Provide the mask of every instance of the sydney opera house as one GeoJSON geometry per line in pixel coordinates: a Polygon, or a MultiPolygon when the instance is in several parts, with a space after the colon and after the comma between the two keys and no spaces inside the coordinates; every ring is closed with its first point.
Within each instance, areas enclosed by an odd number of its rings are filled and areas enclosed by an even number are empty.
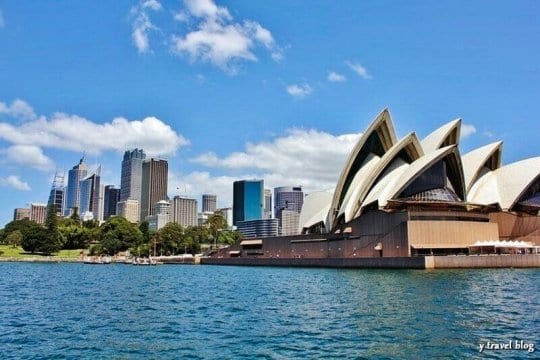
{"type": "Polygon", "coordinates": [[[505,165],[501,164],[502,142],[491,143],[464,154],[460,153],[459,147],[461,120],[455,120],[443,125],[421,140],[413,131],[400,139],[396,135],[390,113],[385,109],[371,124],[355,145],[344,166],[333,192],[315,192],[306,196],[300,218],[301,235],[275,238],[244,240],[229,250],[230,256],[247,256],[293,258],[409,257],[413,256],[466,254],[485,245],[495,249],[502,243],[529,252],[540,244],[540,156],[505,165]]]}

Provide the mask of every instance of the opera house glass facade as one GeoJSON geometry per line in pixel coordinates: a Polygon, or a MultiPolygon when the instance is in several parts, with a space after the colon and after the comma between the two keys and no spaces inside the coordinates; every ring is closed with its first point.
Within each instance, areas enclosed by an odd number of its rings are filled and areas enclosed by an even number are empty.
{"type": "Polygon", "coordinates": [[[338,258],[359,257],[405,257],[423,255],[469,254],[472,248],[486,241],[505,243],[521,241],[532,248],[540,244],[540,156],[502,165],[502,142],[495,142],[461,155],[459,148],[461,120],[457,119],[443,125],[421,140],[414,131],[401,138],[397,137],[389,111],[385,109],[374,120],[355,145],[343,167],[335,188],[331,191],[312,192],[305,197],[299,221],[299,232],[303,235],[264,239],[260,250],[266,257],[310,257],[315,258],[334,257],[338,258]]]}

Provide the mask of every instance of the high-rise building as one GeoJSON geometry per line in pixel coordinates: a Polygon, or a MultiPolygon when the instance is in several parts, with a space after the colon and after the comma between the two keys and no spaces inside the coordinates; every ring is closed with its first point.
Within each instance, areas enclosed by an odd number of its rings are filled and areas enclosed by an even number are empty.
{"type": "Polygon", "coordinates": [[[264,195],[264,180],[242,180],[240,181],[235,181],[233,185],[233,223],[235,226],[238,222],[243,221],[254,220],[263,218],[264,202],[263,193],[264,195]]]}
{"type": "Polygon", "coordinates": [[[84,161],[84,157],[82,157],[79,162],[79,164],[75,165],[68,173],[68,181],[66,197],[66,201],[64,209],[64,216],[70,216],[74,208],[80,208],[80,181],[87,176],[88,168],[84,161]]]}
{"type": "Polygon", "coordinates": [[[186,227],[187,226],[198,226],[197,215],[197,200],[193,199],[185,198],[179,196],[175,196],[173,200],[173,219],[172,221],[186,227]]]}
{"type": "Polygon", "coordinates": [[[280,228],[283,228],[282,215],[282,211],[286,210],[295,212],[300,213],[303,205],[304,196],[301,185],[296,187],[280,187],[274,188],[274,212],[275,218],[279,219],[279,224],[280,228]]]}
{"type": "Polygon", "coordinates": [[[153,215],[147,216],[145,220],[148,221],[148,225],[150,230],[154,231],[158,231],[171,221],[171,203],[165,200],[160,200],[154,205],[153,210],[153,215]]]}
{"type": "Polygon", "coordinates": [[[63,214],[64,196],[65,191],[64,178],[64,173],[60,174],[57,172],[55,176],[52,184],[47,206],[54,205],[58,216],[63,214]]]}
{"type": "Polygon", "coordinates": [[[241,221],[237,222],[237,230],[243,234],[243,238],[249,239],[250,238],[256,238],[273,237],[278,235],[278,219],[258,219],[256,220],[241,221]]]}
{"type": "Polygon", "coordinates": [[[270,189],[264,189],[264,218],[268,218],[266,219],[272,218],[272,190],[270,189]]]}
{"type": "Polygon", "coordinates": [[[127,220],[132,223],[139,223],[139,217],[140,211],[139,204],[138,200],[129,199],[124,201],[119,201],[117,205],[117,215],[123,217],[127,220]]]}
{"type": "Polygon", "coordinates": [[[13,220],[15,221],[17,220],[30,219],[30,209],[28,208],[15,208],[14,211],[14,215],[13,220]]]}
{"type": "Polygon", "coordinates": [[[281,210],[281,228],[280,235],[285,236],[295,235],[300,234],[299,223],[300,213],[295,211],[289,210],[281,210]]]}
{"type": "Polygon", "coordinates": [[[108,185],[104,187],[104,211],[103,219],[106,220],[112,216],[115,216],[117,213],[117,205],[120,200],[120,189],[116,189],[114,185],[108,185]]]}
{"type": "Polygon", "coordinates": [[[140,205],[141,199],[142,173],[142,165],[147,156],[142,149],[135,149],[130,151],[125,151],[122,163],[121,174],[120,197],[120,201],[124,201],[130,199],[138,200],[140,205]]]}
{"type": "Polygon", "coordinates": [[[39,224],[44,224],[46,219],[47,207],[47,205],[45,204],[32,203],[30,207],[30,220],[35,222],[39,224]]]}
{"type": "Polygon", "coordinates": [[[233,215],[232,208],[228,207],[230,208],[221,208],[216,210],[216,213],[220,213],[225,219],[229,228],[231,228],[233,225],[233,215]]]}
{"type": "Polygon", "coordinates": [[[154,205],[161,200],[167,200],[168,168],[168,163],[166,160],[156,159],[152,158],[143,162],[142,169],[142,176],[141,187],[142,191],[141,196],[141,212],[140,217],[141,221],[145,221],[146,217],[154,214],[154,205]]]}
{"type": "Polygon", "coordinates": [[[103,199],[101,181],[101,167],[99,166],[94,173],[80,181],[80,204],[79,213],[82,218],[87,218],[90,216],[84,214],[91,213],[94,220],[101,222],[103,219],[103,199]]]}
{"type": "Polygon", "coordinates": [[[202,197],[202,212],[215,212],[217,207],[217,196],[213,194],[203,194],[202,197]]]}

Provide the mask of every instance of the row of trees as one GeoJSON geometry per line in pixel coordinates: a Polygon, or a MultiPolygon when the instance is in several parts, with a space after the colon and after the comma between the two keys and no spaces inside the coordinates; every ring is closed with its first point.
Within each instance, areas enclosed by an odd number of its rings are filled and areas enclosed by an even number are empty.
{"type": "Polygon", "coordinates": [[[111,217],[100,226],[96,221],[81,222],[76,212],[69,218],[57,219],[55,207],[52,205],[48,207],[46,221],[44,226],[28,220],[11,221],[0,233],[0,241],[5,244],[10,244],[14,246],[22,246],[25,251],[35,253],[51,254],[63,249],[85,249],[90,247],[90,254],[115,254],[123,251],[130,250],[132,254],[140,256],[157,255],[161,254],[168,255],[183,253],[200,253],[201,244],[232,244],[241,237],[237,231],[228,231],[225,218],[219,213],[210,216],[205,226],[185,227],[171,222],[157,232],[149,231],[148,222],[143,222],[138,226],[129,222],[124,217],[111,217]]]}

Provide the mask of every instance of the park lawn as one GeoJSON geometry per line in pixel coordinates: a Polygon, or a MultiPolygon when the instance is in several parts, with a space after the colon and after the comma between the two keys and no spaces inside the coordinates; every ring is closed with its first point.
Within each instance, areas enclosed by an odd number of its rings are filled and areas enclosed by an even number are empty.
{"type": "MultiPolygon", "coordinates": [[[[39,256],[42,254],[35,254],[25,253],[22,247],[14,247],[10,245],[0,245],[0,252],[4,252],[0,256],[1,257],[12,257],[16,258],[33,257],[39,256]]],[[[57,257],[68,258],[78,258],[81,252],[86,250],[84,249],[75,249],[71,250],[60,250],[57,254],[53,255],[57,257]]]]}

